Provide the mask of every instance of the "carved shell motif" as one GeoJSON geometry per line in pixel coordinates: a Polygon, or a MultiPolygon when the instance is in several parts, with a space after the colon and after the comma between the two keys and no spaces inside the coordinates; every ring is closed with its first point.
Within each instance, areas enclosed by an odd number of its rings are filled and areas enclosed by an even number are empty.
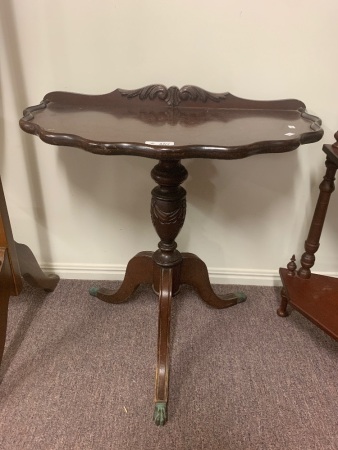
{"type": "Polygon", "coordinates": [[[332,145],[336,148],[338,148],[338,131],[337,131],[334,136],[336,140],[336,142],[332,145]]]}
{"type": "Polygon", "coordinates": [[[209,92],[195,86],[189,85],[184,86],[180,89],[174,86],[167,88],[163,85],[151,85],[135,90],[127,90],[119,89],[120,94],[129,98],[139,97],[140,100],[148,99],[152,100],[156,98],[163,100],[170,106],[178,106],[180,102],[188,100],[205,102],[209,100],[216,102],[218,102],[227,97],[228,93],[222,93],[218,94],[209,92]]]}

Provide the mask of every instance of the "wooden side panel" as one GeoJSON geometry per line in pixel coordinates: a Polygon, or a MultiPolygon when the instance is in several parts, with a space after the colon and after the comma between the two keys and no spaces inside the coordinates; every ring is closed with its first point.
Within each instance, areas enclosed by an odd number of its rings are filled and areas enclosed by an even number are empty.
{"type": "Polygon", "coordinates": [[[22,280],[18,258],[16,250],[16,245],[14,241],[9,218],[5,199],[2,184],[0,178],[0,247],[7,248],[7,253],[10,267],[12,275],[12,279],[10,289],[10,295],[18,295],[22,288],[22,280]]]}

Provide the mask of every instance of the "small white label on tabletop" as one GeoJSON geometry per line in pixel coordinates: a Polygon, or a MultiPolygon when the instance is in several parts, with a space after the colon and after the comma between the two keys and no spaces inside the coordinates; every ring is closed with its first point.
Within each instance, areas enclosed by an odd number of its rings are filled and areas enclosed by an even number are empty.
{"type": "Polygon", "coordinates": [[[174,144],[174,142],[168,141],[145,141],[145,144],[159,146],[173,146],[174,144]]]}
{"type": "Polygon", "coordinates": [[[296,127],[292,125],[288,125],[288,128],[291,129],[295,129],[296,127]]]}
{"type": "Polygon", "coordinates": [[[291,136],[295,135],[295,133],[286,133],[285,136],[291,136]]]}

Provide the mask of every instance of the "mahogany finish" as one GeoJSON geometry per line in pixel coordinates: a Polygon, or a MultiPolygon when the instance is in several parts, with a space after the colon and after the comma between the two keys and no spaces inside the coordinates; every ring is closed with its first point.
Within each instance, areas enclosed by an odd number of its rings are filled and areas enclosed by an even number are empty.
{"type": "Polygon", "coordinates": [[[189,175],[180,160],[189,158],[238,159],[257,154],[293,151],[301,144],[319,141],[323,133],[318,118],[307,114],[304,104],[298,100],[256,101],[238,98],[228,93],[215,94],[194,86],[174,87],[167,88],[162,85],[153,85],[133,90],[118,89],[106,95],[85,95],[61,92],[53,92],[46,95],[40,105],[27,108],[19,124],[23,130],[36,135],[49,144],[77,147],[93,153],[105,155],[135,155],[159,160],[150,174],[158,185],[152,190],[151,219],[160,240],[156,252],[140,252],[128,262],[124,280],[116,292],[106,288],[92,288],[89,293],[108,303],[123,303],[142,282],[151,284],[159,299],[158,346],[156,375],[154,420],[157,425],[164,425],[167,419],[169,371],[170,315],[172,299],[178,292],[181,284],[188,284],[195,288],[203,300],[210,306],[217,308],[226,308],[246,300],[246,296],[241,293],[228,294],[221,297],[217,296],[211,288],[206,264],[194,254],[178,252],[175,240],[184,223],[186,207],[186,191],[181,185],[189,175]]]}
{"type": "MultiPolygon", "coordinates": [[[[279,316],[284,317],[288,316],[287,305],[289,304],[322,329],[334,339],[338,340],[338,279],[326,276],[311,273],[311,269],[315,262],[315,254],[319,248],[321,236],[331,195],[335,188],[335,177],[338,166],[338,145],[336,141],[333,145],[324,145],[323,150],[326,154],[326,171],[322,182],[319,187],[319,195],[307,238],[305,242],[305,251],[300,259],[301,266],[298,271],[294,255],[286,270],[281,268],[280,273],[283,284],[281,304],[277,312],[279,316]]],[[[338,141],[338,131],[334,136],[338,141]]]]}
{"type": "Polygon", "coordinates": [[[22,289],[22,277],[30,284],[35,287],[40,287],[47,291],[53,291],[58,283],[59,279],[57,275],[46,276],[40,268],[31,250],[25,244],[19,244],[14,241],[1,181],[0,179],[0,364],[2,359],[6,337],[8,309],[9,299],[11,295],[19,295],[22,289]]]}
{"type": "Polygon", "coordinates": [[[307,114],[304,103],[298,100],[256,101],[238,98],[228,93],[214,95],[194,86],[186,86],[179,90],[175,86],[168,89],[161,85],[155,85],[133,91],[117,90],[105,95],[86,95],[62,92],[53,92],[46,95],[40,105],[28,108],[24,112],[24,116],[20,121],[21,128],[28,133],[35,134],[48,144],[77,147],[93,153],[107,155],[131,155],[157,159],[215,158],[220,159],[237,159],[256,154],[283,152],[294,150],[301,144],[318,141],[323,135],[319,119],[307,114]],[[181,98],[180,102],[166,101],[169,91],[181,98]],[[162,145],[154,145],[150,143],[155,141],[165,143],[162,145]]]}

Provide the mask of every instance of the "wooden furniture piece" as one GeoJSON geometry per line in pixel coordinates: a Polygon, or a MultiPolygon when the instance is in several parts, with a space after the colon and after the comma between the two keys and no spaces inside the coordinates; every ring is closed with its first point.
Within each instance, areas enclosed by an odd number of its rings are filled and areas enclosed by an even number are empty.
{"type": "Polygon", "coordinates": [[[142,252],[133,257],[128,264],[124,281],[116,293],[106,288],[93,288],[90,293],[105,302],[118,303],[126,301],[140,283],[150,283],[159,297],[158,347],[156,377],[154,421],[162,426],[167,420],[169,366],[170,312],[172,297],[178,293],[181,283],[193,286],[208,305],[217,308],[226,308],[244,301],[246,297],[241,293],[230,293],[222,297],[217,296],[211,288],[206,265],[195,254],[178,252],[175,240],[184,222],[186,206],[186,191],[181,185],[189,174],[180,161],[189,158],[236,159],[263,153],[289,152],[302,144],[318,141],[323,135],[319,119],[306,113],[304,104],[298,100],[258,101],[240,99],[228,93],[214,94],[194,86],[174,87],[167,88],[162,85],[152,85],[134,90],[118,89],[106,95],[85,95],[61,92],[53,92],[46,95],[40,105],[27,108],[19,124],[23,130],[36,135],[49,144],[77,147],[90,152],[102,155],[130,155],[151,158],[159,161],[150,173],[157,185],[152,191],[151,218],[160,240],[157,252],[142,252]]]}
{"type": "Polygon", "coordinates": [[[336,142],[332,145],[324,145],[323,150],[326,154],[326,172],[324,178],[319,187],[320,191],[317,203],[307,238],[305,242],[305,251],[300,259],[301,266],[298,271],[294,255],[286,268],[280,268],[280,274],[283,284],[281,305],[277,312],[279,316],[284,317],[288,316],[287,305],[289,304],[332,337],[338,341],[338,279],[331,277],[311,273],[311,269],[315,262],[315,254],[319,248],[321,235],[331,195],[335,188],[334,180],[338,165],[338,131],[335,135],[336,142]]]}
{"type": "Polygon", "coordinates": [[[8,306],[10,295],[18,296],[22,289],[22,277],[32,286],[39,287],[47,291],[53,291],[58,283],[59,279],[57,275],[46,276],[40,268],[31,250],[25,244],[19,244],[14,241],[1,181],[0,179],[0,362],[1,362],[5,345],[7,324],[8,306]]]}

